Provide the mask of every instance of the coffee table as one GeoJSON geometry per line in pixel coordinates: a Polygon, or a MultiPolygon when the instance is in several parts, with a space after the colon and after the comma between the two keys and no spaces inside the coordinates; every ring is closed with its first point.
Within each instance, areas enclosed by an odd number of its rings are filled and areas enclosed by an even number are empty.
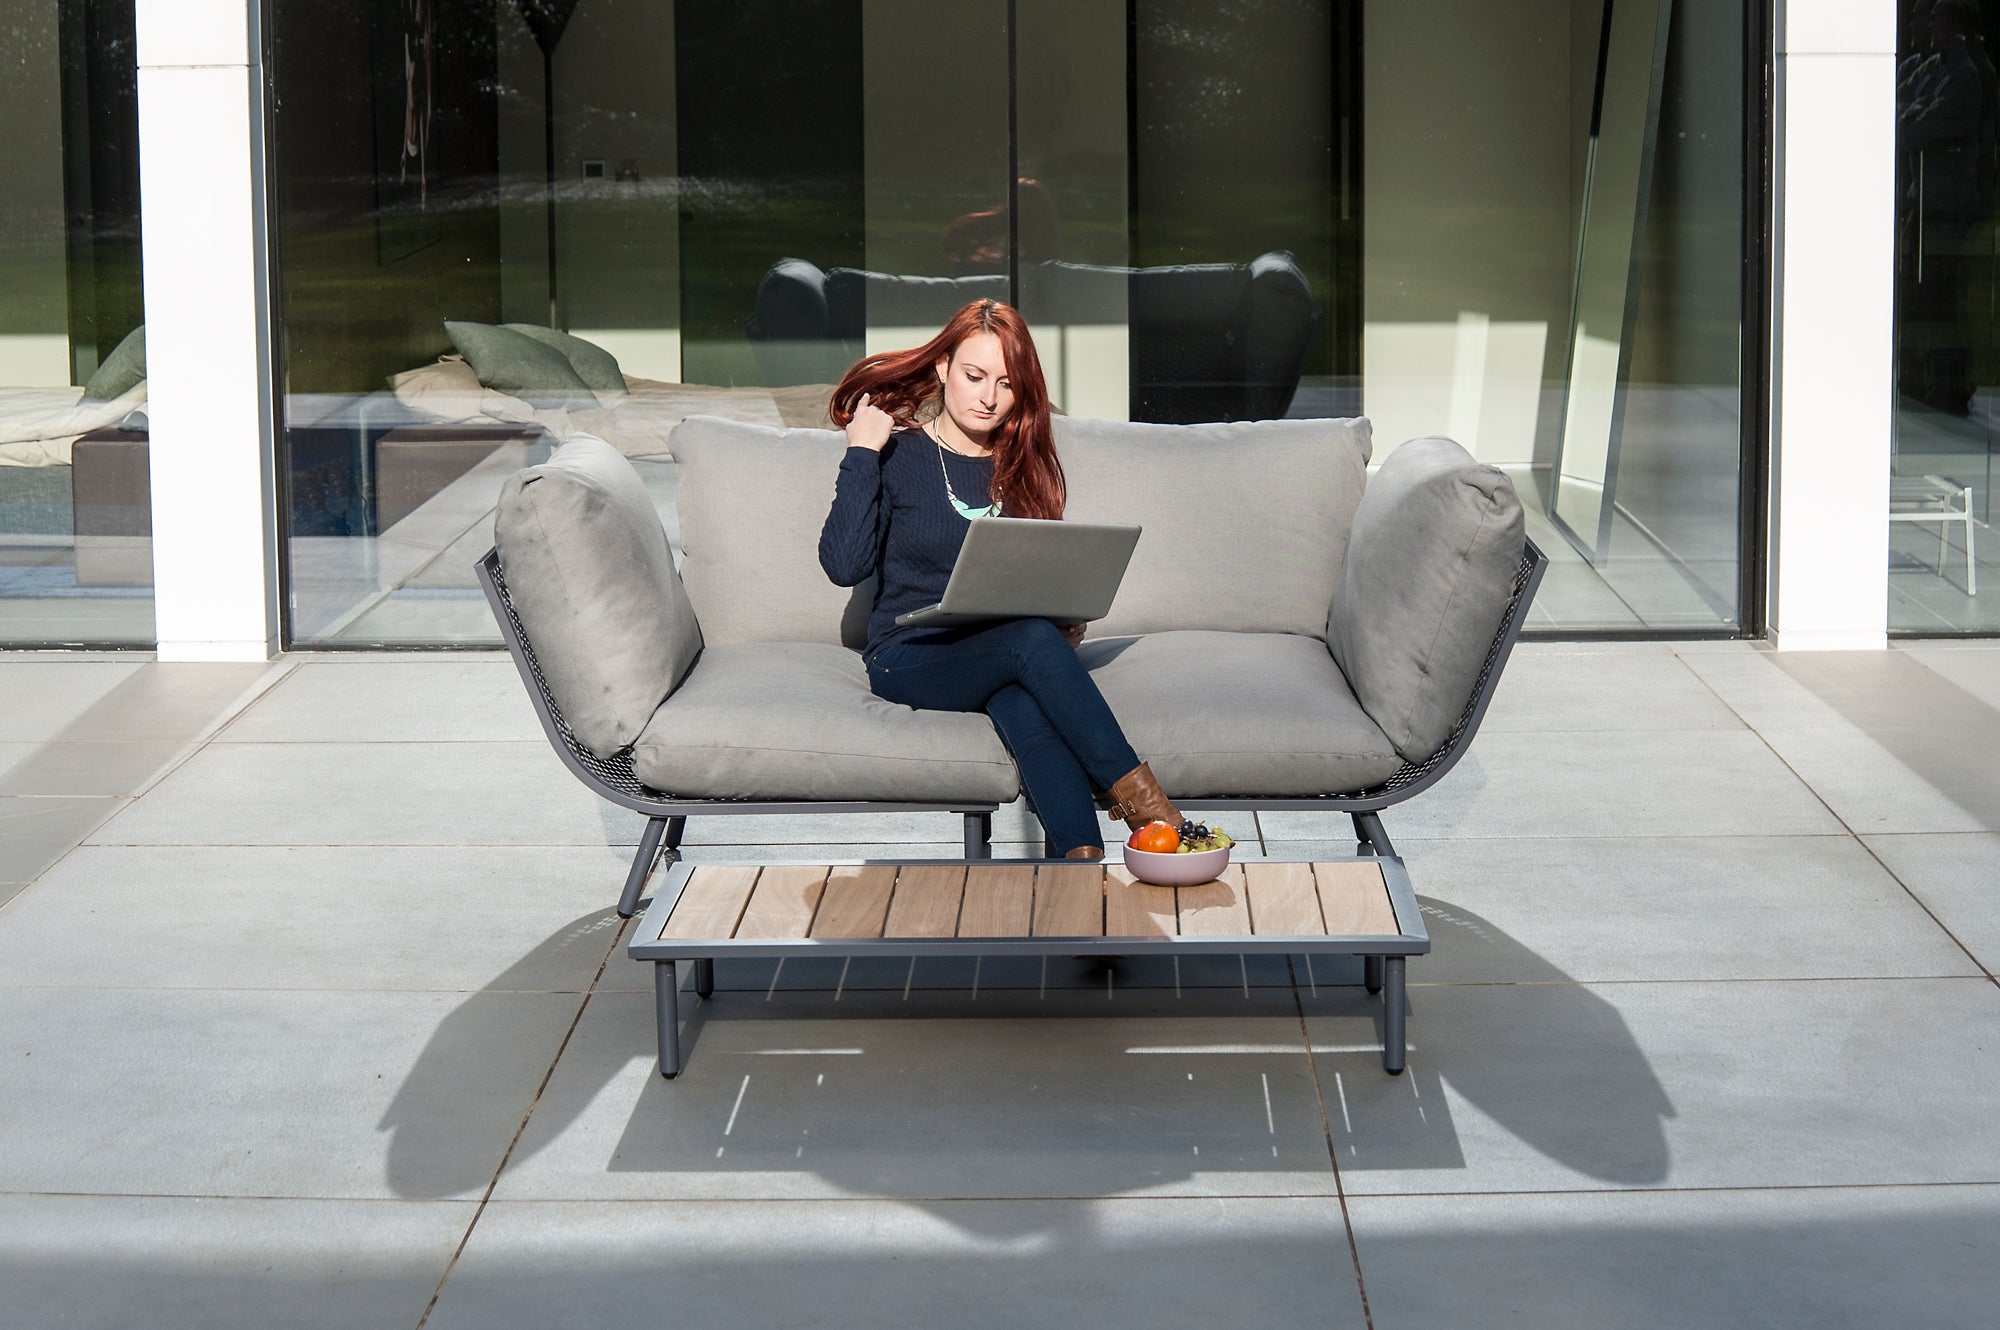
{"type": "Polygon", "coordinates": [[[1367,988],[1383,995],[1383,1068],[1394,1075],[1405,1069],[1405,970],[1407,957],[1430,952],[1430,942],[1403,862],[1392,856],[1303,861],[1254,859],[1231,864],[1217,880],[1172,889],[1138,882],[1120,865],[1056,859],[995,861],[966,859],[673,863],[627,948],[633,958],[654,963],[660,1073],[671,1080],[682,1068],[678,1015],[679,962],[694,961],[696,992],[711,997],[715,957],[980,955],[1176,955],[1202,952],[1359,955],[1366,958],[1367,988]]]}

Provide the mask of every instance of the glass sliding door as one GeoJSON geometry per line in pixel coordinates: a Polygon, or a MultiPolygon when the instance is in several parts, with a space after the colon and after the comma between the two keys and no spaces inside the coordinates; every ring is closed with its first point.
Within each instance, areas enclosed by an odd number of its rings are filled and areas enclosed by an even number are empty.
{"type": "Polygon", "coordinates": [[[1889,519],[1890,631],[1923,635],[2000,633],[2000,577],[1991,573],[2000,555],[1991,524],[2000,440],[2000,267],[2000,201],[2000,79],[1992,53],[2000,47],[2000,5],[1961,0],[1900,0],[1897,140],[1896,405],[1889,519]]]}
{"type": "Polygon", "coordinates": [[[140,234],[136,60],[133,0],[19,0],[0,21],[0,117],[9,141],[0,169],[0,645],[150,645],[155,637],[140,234]]]}
{"type": "Polygon", "coordinates": [[[1378,459],[1410,436],[1445,433],[1514,474],[1553,568],[1535,622],[1550,631],[1730,629],[1740,620],[1744,13],[1740,0],[1537,0],[1524,12],[1458,0],[1436,11],[1376,0],[1249,0],[1222,9],[1176,0],[1076,7],[1047,0],[839,0],[814,6],[713,0],[274,0],[274,161],[283,333],[289,635],[296,644],[442,644],[498,640],[472,576],[502,479],[579,431],[603,436],[633,459],[675,535],[672,426],[693,411],[774,425],[823,426],[830,388],[861,355],[921,342],[970,298],[1012,301],[1033,325],[1058,408],[1075,415],[1172,422],[1370,414],[1378,459]],[[1618,330],[1596,486],[1604,528],[1575,543],[1546,514],[1566,435],[1578,434],[1570,350],[1586,250],[1616,252],[1618,330]],[[1621,228],[1584,205],[1619,154],[1644,154],[1621,228]],[[1599,60],[1612,18],[1656,34],[1630,71],[1599,60]]]}

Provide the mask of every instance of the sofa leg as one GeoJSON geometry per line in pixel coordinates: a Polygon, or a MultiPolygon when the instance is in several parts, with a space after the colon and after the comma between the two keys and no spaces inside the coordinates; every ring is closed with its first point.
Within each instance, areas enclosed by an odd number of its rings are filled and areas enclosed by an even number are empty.
{"type": "Polygon", "coordinates": [[[659,1073],[668,1080],[676,1077],[682,1068],[679,1040],[677,1003],[678,983],[677,965],[673,960],[655,962],[654,978],[655,984],[658,1060],[659,1073]]]}
{"type": "Polygon", "coordinates": [[[1384,857],[1394,856],[1396,852],[1383,827],[1379,815],[1374,812],[1355,812],[1351,817],[1358,840],[1357,853],[1384,857]]]}
{"type": "Polygon", "coordinates": [[[694,961],[694,985],[697,995],[704,999],[712,997],[714,982],[713,960],[709,958],[701,958],[694,961]]]}
{"type": "Polygon", "coordinates": [[[1384,957],[1377,955],[1372,955],[1364,957],[1364,984],[1366,991],[1372,995],[1381,993],[1384,985],[1384,957]]]}
{"type": "Polygon", "coordinates": [[[1406,985],[1405,980],[1406,958],[1400,956],[1384,957],[1387,983],[1384,998],[1384,1035],[1383,1060],[1385,1071],[1392,1075],[1402,1074],[1406,1065],[1406,985]]]}
{"type": "Polygon", "coordinates": [[[659,852],[669,819],[657,817],[649,819],[644,831],[616,911],[621,918],[630,918],[635,911],[642,892],[659,852]]]}
{"type": "Polygon", "coordinates": [[[991,859],[992,812],[968,812],[963,815],[964,821],[964,855],[969,860],[991,859]]]}

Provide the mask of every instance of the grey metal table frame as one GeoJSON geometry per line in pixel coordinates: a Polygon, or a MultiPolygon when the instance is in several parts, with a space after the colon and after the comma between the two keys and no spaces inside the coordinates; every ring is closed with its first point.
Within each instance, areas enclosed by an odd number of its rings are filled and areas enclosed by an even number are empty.
{"type": "MultiPolygon", "coordinates": [[[[693,871],[703,867],[744,867],[892,865],[901,868],[932,865],[953,867],[983,862],[976,859],[730,860],[699,864],[681,860],[671,864],[627,948],[630,957],[653,962],[660,1075],[672,1080],[685,1066],[679,1034],[679,962],[693,961],[695,991],[705,999],[713,994],[713,962],[718,956],[767,959],[812,955],[829,957],[1175,955],[1196,953],[1350,955],[1365,957],[1368,992],[1382,994],[1383,1065],[1388,1074],[1400,1074],[1406,1066],[1406,967],[1408,956],[1427,954],[1431,945],[1409,877],[1400,857],[1359,855],[1380,866],[1399,933],[1367,936],[1302,935],[921,938],[667,939],[660,937],[693,871]]],[[[1007,866],[1048,864],[1076,867],[1077,860],[1052,859],[1006,860],[1007,866]]]]}

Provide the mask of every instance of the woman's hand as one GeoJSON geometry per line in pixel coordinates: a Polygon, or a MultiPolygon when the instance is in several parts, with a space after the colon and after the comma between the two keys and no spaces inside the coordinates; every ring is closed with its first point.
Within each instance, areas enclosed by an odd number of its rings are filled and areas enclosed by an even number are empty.
{"type": "Polygon", "coordinates": [[[1083,622],[1065,625],[1058,625],[1066,641],[1074,647],[1079,646],[1084,638],[1086,626],[1083,622]]]}
{"type": "Polygon", "coordinates": [[[893,416],[870,404],[870,395],[863,393],[845,430],[848,445],[879,451],[884,447],[894,428],[893,416]]]}

